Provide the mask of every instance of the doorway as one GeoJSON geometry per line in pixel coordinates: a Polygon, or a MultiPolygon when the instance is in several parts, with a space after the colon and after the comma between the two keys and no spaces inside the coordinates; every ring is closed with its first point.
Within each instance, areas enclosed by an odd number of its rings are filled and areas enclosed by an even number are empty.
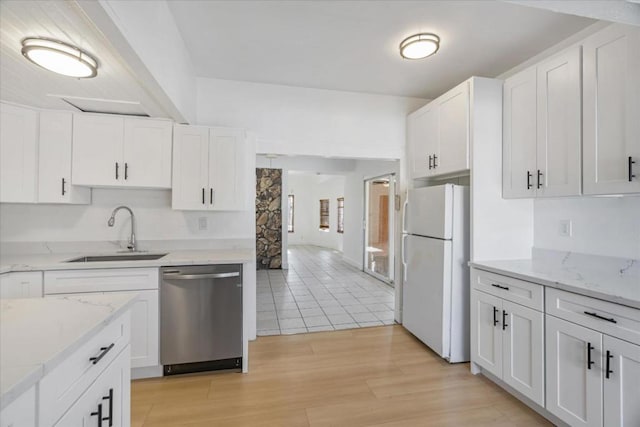
{"type": "Polygon", "coordinates": [[[394,237],[395,189],[396,185],[394,173],[365,180],[365,202],[364,223],[365,227],[364,252],[364,271],[380,280],[393,285],[394,277],[394,237]]]}

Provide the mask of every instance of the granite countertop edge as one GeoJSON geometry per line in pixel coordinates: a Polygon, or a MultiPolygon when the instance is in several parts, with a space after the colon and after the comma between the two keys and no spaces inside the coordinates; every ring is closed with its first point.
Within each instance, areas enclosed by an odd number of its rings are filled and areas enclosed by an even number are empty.
{"type": "MultiPolygon", "coordinates": [[[[498,266],[494,265],[495,261],[470,261],[469,266],[478,269],[514,278],[539,284],[546,287],[550,287],[614,303],[623,305],[637,309],[640,309],[640,299],[630,298],[587,287],[587,285],[578,285],[569,283],[558,277],[554,277],[550,274],[531,274],[512,269],[507,266],[498,266]]],[[[515,260],[512,262],[523,263],[531,260],[515,260]]],[[[497,261],[508,265],[509,261],[497,261]]]]}

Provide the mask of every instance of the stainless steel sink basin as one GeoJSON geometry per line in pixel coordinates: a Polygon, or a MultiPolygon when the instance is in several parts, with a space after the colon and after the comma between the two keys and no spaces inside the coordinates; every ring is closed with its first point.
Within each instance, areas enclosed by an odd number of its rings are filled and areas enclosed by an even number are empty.
{"type": "Polygon", "coordinates": [[[156,260],[161,258],[168,254],[164,253],[162,254],[125,254],[113,255],[91,256],[85,256],[77,258],[72,259],[65,262],[71,263],[78,262],[93,262],[126,261],[151,260],[156,260]]]}

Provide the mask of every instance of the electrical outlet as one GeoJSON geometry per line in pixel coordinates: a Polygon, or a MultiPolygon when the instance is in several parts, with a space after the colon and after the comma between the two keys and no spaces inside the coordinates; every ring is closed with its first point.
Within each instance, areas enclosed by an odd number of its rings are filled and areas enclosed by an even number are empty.
{"type": "Polygon", "coordinates": [[[201,231],[207,230],[208,226],[208,224],[207,217],[199,217],[198,220],[198,229],[201,231]]]}
{"type": "Polygon", "coordinates": [[[572,221],[570,220],[561,220],[559,226],[559,235],[562,236],[567,237],[571,237],[572,235],[572,221]]]}

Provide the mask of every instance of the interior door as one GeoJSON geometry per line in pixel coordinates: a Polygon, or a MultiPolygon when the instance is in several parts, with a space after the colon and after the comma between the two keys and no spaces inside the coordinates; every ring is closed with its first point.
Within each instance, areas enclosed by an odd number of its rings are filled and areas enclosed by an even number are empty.
{"type": "Polygon", "coordinates": [[[72,180],[75,185],[94,186],[112,186],[123,185],[124,179],[123,149],[124,133],[124,118],[115,116],[83,114],[75,114],[73,121],[73,145],[72,168],[72,180]]]}
{"type": "Polygon", "coordinates": [[[538,65],[537,104],[537,167],[541,175],[536,174],[537,197],[580,195],[581,170],[581,47],[577,46],[538,65]]]}
{"type": "Polygon", "coordinates": [[[395,277],[395,244],[394,240],[395,208],[395,176],[393,174],[365,180],[365,208],[364,271],[385,282],[392,284],[395,277]]]}
{"type": "Polygon", "coordinates": [[[616,426],[625,427],[640,426],[640,346],[605,335],[603,339],[605,377],[604,382],[604,426],[616,426]]]}
{"type": "Polygon", "coordinates": [[[610,194],[640,192],[640,111],[640,32],[637,27],[622,25],[612,25],[585,39],[583,46],[583,129],[584,171],[583,182],[585,194],[610,194]],[[636,163],[630,164],[629,157],[636,163]]]}
{"type": "Polygon", "coordinates": [[[205,210],[209,209],[208,186],[209,177],[208,173],[209,163],[209,129],[205,127],[175,125],[174,130],[173,157],[172,202],[172,209],[195,210],[205,210]]]}
{"type": "Polygon", "coordinates": [[[593,427],[601,427],[603,422],[603,394],[602,335],[598,332],[546,314],[546,409],[572,426],[593,427]]]}
{"type": "Polygon", "coordinates": [[[125,169],[123,173],[124,183],[129,186],[152,188],[171,188],[171,182],[172,123],[167,120],[155,120],[131,118],[126,118],[124,124],[124,165],[125,169]]]}
{"type": "Polygon", "coordinates": [[[502,327],[504,332],[503,339],[503,380],[512,387],[538,404],[544,407],[544,318],[541,312],[507,301],[503,301],[503,314],[502,319],[506,320],[507,325],[502,327]]]}
{"type": "Polygon", "coordinates": [[[406,238],[406,251],[407,273],[403,288],[403,326],[442,357],[449,357],[449,318],[451,275],[451,242],[443,240],[413,236],[409,234],[406,238]]]}
{"type": "Polygon", "coordinates": [[[537,83],[536,68],[532,67],[506,80],[504,84],[503,93],[503,198],[523,198],[535,196],[536,153],[536,132],[537,120],[536,101],[537,83]]]}
{"type": "Polygon", "coordinates": [[[471,330],[471,360],[489,372],[502,379],[503,354],[502,351],[502,324],[501,320],[502,300],[496,297],[476,290],[471,290],[471,312],[472,326],[475,330],[471,330]]]}

